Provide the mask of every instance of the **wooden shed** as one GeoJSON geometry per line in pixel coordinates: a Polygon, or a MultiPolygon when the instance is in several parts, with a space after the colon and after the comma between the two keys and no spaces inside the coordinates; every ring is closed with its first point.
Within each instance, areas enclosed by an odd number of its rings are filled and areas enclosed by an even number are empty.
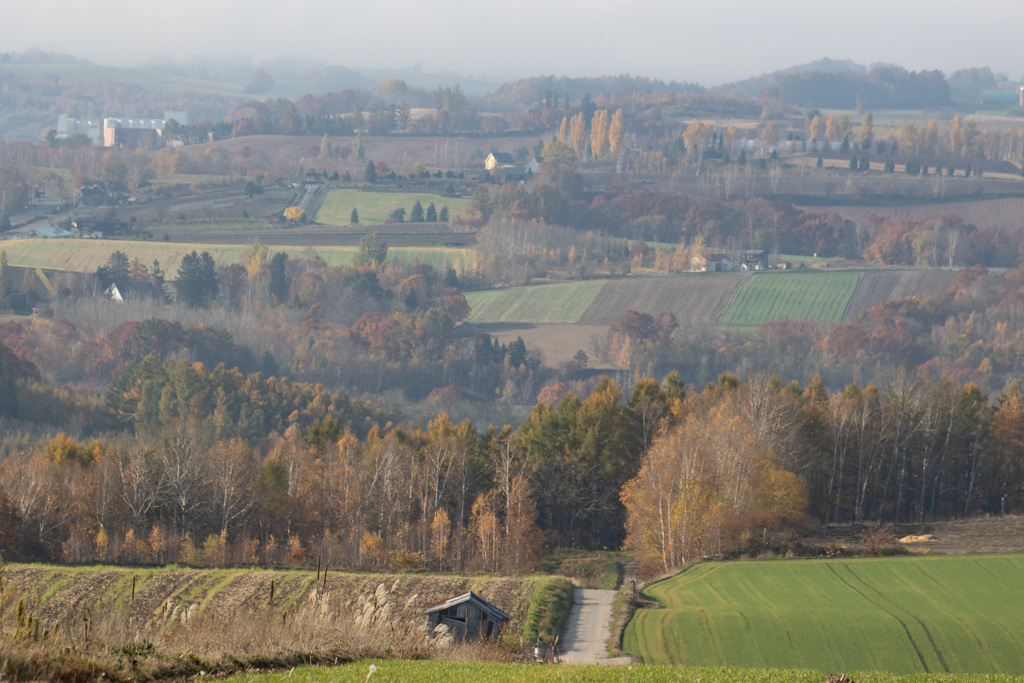
{"type": "Polygon", "coordinates": [[[431,630],[443,623],[454,637],[465,639],[478,638],[498,638],[501,628],[510,621],[510,616],[475,593],[471,591],[442,602],[428,606],[426,610],[427,623],[431,630]]]}

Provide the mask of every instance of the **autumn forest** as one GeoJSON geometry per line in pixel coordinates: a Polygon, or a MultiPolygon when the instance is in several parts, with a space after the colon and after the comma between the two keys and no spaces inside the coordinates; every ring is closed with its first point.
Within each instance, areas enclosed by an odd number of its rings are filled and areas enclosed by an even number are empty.
{"type": "Polygon", "coordinates": [[[1011,82],[984,69],[944,74],[877,66],[862,74],[812,70],[713,88],[640,78],[525,79],[486,94],[465,93],[459,85],[426,89],[399,80],[328,90],[338,73],[318,73],[324,90],[295,99],[276,94],[270,73],[252,73],[244,94],[192,93],[34,75],[9,54],[0,99],[24,115],[0,118],[0,230],[11,231],[0,247],[0,549],[5,558],[73,563],[344,567],[359,570],[529,572],[554,547],[630,550],[652,575],[704,556],[782,552],[779,540],[827,524],[916,521],[1020,512],[1024,503],[1024,223],[1020,220],[1024,133],[1018,114],[976,104],[984,89],[1013,91],[1011,82]],[[192,123],[172,121],[137,146],[101,146],[83,132],[60,138],[47,122],[58,113],[98,118],[114,105],[126,116],[190,108],[192,123]],[[793,303],[795,313],[755,320],[740,306],[755,283],[776,288],[751,309],[826,292],[838,302],[827,315],[793,303]],[[538,297],[485,317],[488,296],[538,297]]]}

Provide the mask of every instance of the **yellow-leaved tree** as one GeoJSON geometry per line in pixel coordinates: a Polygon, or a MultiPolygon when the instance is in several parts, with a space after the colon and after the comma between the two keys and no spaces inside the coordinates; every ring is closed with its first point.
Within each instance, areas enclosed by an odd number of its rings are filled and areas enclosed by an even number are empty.
{"type": "Polygon", "coordinates": [[[607,154],[608,149],[609,117],[607,109],[596,110],[591,121],[591,134],[590,139],[592,156],[596,160],[600,160],[607,154]]]}
{"type": "Polygon", "coordinates": [[[584,159],[587,146],[587,124],[583,112],[581,112],[570,119],[569,143],[575,152],[578,158],[584,159]]]}
{"type": "Polygon", "coordinates": [[[623,150],[624,132],[624,111],[620,107],[614,114],[609,125],[608,136],[609,152],[613,159],[617,159],[619,154],[623,150]]]}
{"type": "Polygon", "coordinates": [[[764,515],[795,519],[804,515],[807,504],[807,494],[801,479],[781,466],[774,454],[763,447],[764,437],[757,439],[746,399],[733,389],[726,388],[703,400],[702,405],[689,408],[686,418],[656,439],[643,459],[639,473],[622,488],[621,499],[627,511],[625,546],[636,552],[648,571],[665,571],[719,550],[728,540],[729,521],[750,515],[764,515]]]}

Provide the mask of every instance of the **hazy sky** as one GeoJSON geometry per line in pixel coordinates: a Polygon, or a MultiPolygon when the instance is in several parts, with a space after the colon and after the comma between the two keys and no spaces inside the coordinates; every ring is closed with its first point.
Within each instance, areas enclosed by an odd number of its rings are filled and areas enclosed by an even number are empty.
{"type": "Polygon", "coordinates": [[[422,70],[497,80],[544,74],[583,76],[627,73],[714,85],[825,57],[900,64],[911,70],[940,69],[947,73],[967,66],[988,66],[1017,80],[1024,72],[1017,50],[1024,21],[1024,3],[1019,0],[981,0],[972,4],[947,0],[860,0],[856,2],[781,0],[666,1],[662,0],[503,0],[498,3],[478,0],[179,0],[170,2],[39,0],[7,3],[0,24],[0,51],[21,51],[33,47],[70,53],[96,63],[137,66],[156,56],[182,62],[197,55],[247,55],[258,63],[285,55],[312,57],[352,68],[406,68],[418,65],[422,70]]]}

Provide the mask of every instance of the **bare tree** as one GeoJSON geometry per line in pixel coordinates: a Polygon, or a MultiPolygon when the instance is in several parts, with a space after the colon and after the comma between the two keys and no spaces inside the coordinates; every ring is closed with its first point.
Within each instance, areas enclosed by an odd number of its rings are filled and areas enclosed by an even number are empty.
{"type": "Polygon", "coordinates": [[[202,442],[199,422],[189,419],[175,420],[165,429],[161,437],[157,457],[163,481],[167,505],[172,509],[174,533],[179,534],[190,529],[196,514],[207,500],[206,489],[208,484],[207,453],[202,442]]]}

